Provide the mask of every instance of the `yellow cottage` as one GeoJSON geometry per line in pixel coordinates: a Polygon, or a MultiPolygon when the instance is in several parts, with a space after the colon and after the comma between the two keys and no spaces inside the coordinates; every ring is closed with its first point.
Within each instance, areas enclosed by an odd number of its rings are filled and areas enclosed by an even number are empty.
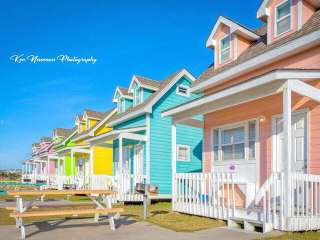
{"type": "Polygon", "coordinates": [[[109,141],[99,145],[100,146],[91,146],[85,139],[108,132],[112,130],[108,125],[109,120],[113,117],[116,112],[116,109],[112,109],[108,111],[104,112],[98,112],[86,109],[83,115],[78,115],[75,122],[77,129],[77,134],[73,138],[74,145],[72,147],[72,158],[75,165],[75,169],[76,175],[81,175],[85,176],[92,175],[112,175],[113,171],[113,150],[112,141],[109,141]]]}

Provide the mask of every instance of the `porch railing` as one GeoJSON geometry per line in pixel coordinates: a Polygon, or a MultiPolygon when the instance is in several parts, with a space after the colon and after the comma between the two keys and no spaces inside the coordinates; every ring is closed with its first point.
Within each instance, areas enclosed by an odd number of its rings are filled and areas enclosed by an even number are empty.
{"type": "Polygon", "coordinates": [[[239,190],[244,183],[242,183],[237,179],[233,173],[177,173],[174,178],[173,203],[173,210],[186,213],[203,216],[222,219],[228,219],[235,216],[236,207],[238,206],[245,207],[245,199],[239,194],[239,190]]]}
{"type": "Polygon", "coordinates": [[[320,229],[320,175],[316,175],[299,173],[293,173],[291,177],[292,179],[291,183],[292,185],[291,197],[292,201],[291,212],[290,216],[287,222],[287,230],[291,231],[295,231],[316,230],[320,229]]]}
{"type": "Polygon", "coordinates": [[[145,183],[146,181],[146,176],[144,175],[124,174],[117,174],[117,175],[113,177],[113,188],[117,193],[117,200],[120,201],[143,201],[143,196],[139,193],[137,193],[135,188],[137,183],[145,183]]]}
{"type": "Polygon", "coordinates": [[[173,204],[173,210],[190,214],[222,219],[226,220],[231,219],[242,219],[245,221],[257,221],[263,224],[263,228],[270,230],[275,229],[287,231],[297,231],[316,230],[320,229],[320,176],[300,173],[292,173],[290,178],[291,188],[289,192],[285,184],[285,174],[282,172],[276,172],[272,173],[260,188],[254,192],[255,198],[252,200],[246,196],[250,191],[245,191],[246,184],[242,182],[232,173],[216,173],[179,173],[174,175],[173,204]],[[291,207],[285,201],[285,195],[291,193],[291,207]]]}

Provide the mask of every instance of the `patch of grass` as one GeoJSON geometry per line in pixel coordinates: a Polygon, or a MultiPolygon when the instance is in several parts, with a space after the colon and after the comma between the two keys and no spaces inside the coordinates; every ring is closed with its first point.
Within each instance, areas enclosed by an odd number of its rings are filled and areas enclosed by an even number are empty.
{"type": "MultiPolygon", "coordinates": [[[[162,202],[149,205],[149,215],[147,219],[148,222],[170,229],[175,231],[186,232],[191,232],[211,228],[225,226],[225,224],[223,221],[207,218],[190,215],[173,212],[171,210],[171,203],[165,202],[162,202]]],[[[143,220],[143,204],[132,204],[130,205],[123,205],[124,211],[122,215],[127,216],[139,221],[143,220]]]]}
{"type": "MultiPolygon", "coordinates": [[[[206,229],[217,227],[225,226],[224,222],[219,220],[178,213],[171,211],[171,203],[165,202],[160,202],[149,205],[149,215],[147,221],[154,224],[176,231],[185,232],[191,232],[206,229]]],[[[116,206],[120,206],[124,208],[123,216],[127,216],[135,220],[139,221],[143,221],[143,204],[130,204],[120,205],[120,204],[116,206]]],[[[15,220],[9,217],[10,211],[4,209],[0,209],[0,225],[10,225],[15,224],[15,220]]],[[[43,221],[52,220],[63,219],[67,216],[54,216],[49,218],[47,217],[39,217],[25,218],[24,221],[26,223],[30,223],[38,221],[43,221]]],[[[77,202],[86,201],[90,199],[85,196],[72,196],[70,200],[77,202]]],[[[67,209],[76,209],[93,208],[89,206],[71,206],[69,207],[59,207],[60,210],[67,209]]],[[[47,208],[43,207],[38,209],[31,209],[31,211],[39,211],[52,210],[52,208],[47,208]]],[[[82,217],[94,217],[89,215],[87,216],[81,216],[82,217]]],[[[47,196],[46,199],[50,199],[50,196],[47,196]]],[[[55,195],[53,198],[58,200],[55,195]]]]}
{"type": "Polygon", "coordinates": [[[315,231],[311,231],[309,232],[301,232],[293,233],[286,233],[282,235],[274,237],[269,237],[261,238],[261,240],[319,240],[320,238],[320,232],[315,231]]]}

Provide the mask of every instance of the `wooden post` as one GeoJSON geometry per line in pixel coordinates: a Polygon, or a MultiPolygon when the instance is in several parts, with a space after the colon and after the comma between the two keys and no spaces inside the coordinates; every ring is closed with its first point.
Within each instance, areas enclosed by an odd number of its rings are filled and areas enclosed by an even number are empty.
{"type": "Polygon", "coordinates": [[[290,217],[291,215],[292,200],[291,198],[292,196],[291,191],[292,193],[291,184],[291,176],[292,168],[291,164],[292,160],[292,156],[291,149],[292,151],[291,142],[291,114],[292,116],[291,109],[291,89],[286,86],[283,91],[283,162],[285,163],[284,167],[285,177],[285,190],[284,197],[285,206],[285,211],[284,213],[285,217],[290,217]]]}
{"type": "Polygon", "coordinates": [[[70,163],[71,167],[71,171],[69,172],[71,172],[71,176],[74,176],[75,175],[74,170],[74,153],[72,149],[71,152],[71,162],[70,163]]]}
{"type": "Polygon", "coordinates": [[[176,124],[173,119],[172,121],[172,125],[171,129],[172,139],[172,192],[171,190],[172,198],[172,207],[174,211],[175,197],[175,183],[176,165],[176,161],[177,155],[176,148],[177,144],[176,137],[176,124]]]}
{"type": "Polygon", "coordinates": [[[119,160],[119,172],[122,176],[123,171],[122,168],[124,167],[122,166],[123,162],[122,148],[123,140],[121,136],[119,138],[119,148],[118,146],[119,152],[118,156],[119,160]]]}

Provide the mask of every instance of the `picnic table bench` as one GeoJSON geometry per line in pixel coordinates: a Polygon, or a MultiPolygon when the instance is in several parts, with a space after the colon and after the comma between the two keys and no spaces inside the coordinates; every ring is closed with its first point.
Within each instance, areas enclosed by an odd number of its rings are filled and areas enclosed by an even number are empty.
{"type": "Polygon", "coordinates": [[[112,201],[111,196],[115,194],[114,192],[106,190],[44,190],[29,190],[27,191],[8,191],[8,195],[16,197],[16,204],[15,211],[10,214],[10,217],[16,218],[16,227],[20,229],[22,239],[25,239],[25,228],[23,224],[23,218],[30,217],[56,216],[77,215],[81,215],[94,214],[94,221],[98,223],[100,214],[107,214],[108,216],[111,230],[115,230],[114,216],[119,214],[123,212],[123,208],[112,208],[112,201]],[[58,210],[59,206],[55,206],[56,210],[38,211],[28,211],[29,208],[35,207],[34,200],[30,201],[28,204],[24,205],[23,201],[23,197],[28,196],[40,196],[42,197],[47,195],[55,196],[60,195],[87,195],[93,202],[97,207],[94,209],[81,209],[63,210],[59,209],[58,210]]]}

